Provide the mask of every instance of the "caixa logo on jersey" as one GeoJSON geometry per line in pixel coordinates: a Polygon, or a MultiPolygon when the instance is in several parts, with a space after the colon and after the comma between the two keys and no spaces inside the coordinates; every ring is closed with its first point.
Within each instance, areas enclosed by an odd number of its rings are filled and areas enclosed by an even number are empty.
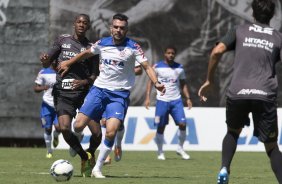
{"type": "Polygon", "coordinates": [[[176,83],[179,81],[176,79],[169,78],[167,79],[161,79],[160,82],[163,83],[176,83]]]}
{"type": "Polygon", "coordinates": [[[110,59],[102,59],[102,63],[105,65],[110,65],[117,66],[123,68],[124,66],[124,62],[120,61],[118,61],[110,59]]]}

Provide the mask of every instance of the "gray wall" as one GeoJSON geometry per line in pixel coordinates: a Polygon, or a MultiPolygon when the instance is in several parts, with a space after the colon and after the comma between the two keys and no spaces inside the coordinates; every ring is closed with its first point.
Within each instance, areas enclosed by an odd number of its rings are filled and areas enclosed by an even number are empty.
{"type": "MultiPolygon", "coordinates": [[[[173,44],[178,48],[178,55],[176,60],[184,65],[194,106],[224,106],[224,94],[231,76],[231,67],[234,53],[228,53],[221,59],[225,61],[220,63],[217,73],[217,84],[209,102],[203,105],[198,101],[197,90],[205,79],[208,56],[217,39],[225,34],[227,30],[236,24],[251,20],[249,5],[250,0],[231,1],[219,0],[113,0],[0,0],[0,92],[0,137],[42,137],[42,131],[39,116],[39,112],[42,94],[33,93],[34,80],[41,67],[39,60],[39,52],[46,51],[56,36],[63,33],[72,34],[72,22],[75,15],[79,13],[86,13],[90,15],[92,22],[88,36],[91,40],[95,41],[104,35],[108,35],[108,26],[111,16],[118,11],[129,15],[130,30],[129,35],[140,43],[152,64],[163,58],[163,50],[166,45],[173,44]]],[[[131,97],[132,105],[143,105],[146,77],[145,74],[137,78],[131,97]]],[[[276,27],[281,30],[282,17],[280,8],[276,17],[276,27]]],[[[282,103],[281,95],[279,92],[279,107],[282,103]]],[[[281,1],[277,1],[281,9],[281,1]]],[[[278,68],[281,72],[281,63],[278,68]]],[[[281,78],[281,73],[277,72],[281,78]]]]}
{"type": "Polygon", "coordinates": [[[6,17],[6,21],[4,25],[0,26],[0,76],[1,80],[0,85],[0,137],[42,137],[42,131],[39,116],[39,109],[41,101],[41,94],[35,94],[33,91],[33,86],[35,78],[40,68],[39,55],[41,50],[48,47],[49,9],[49,1],[45,0],[6,0],[8,4],[7,8],[0,4],[0,10],[6,17]]]}

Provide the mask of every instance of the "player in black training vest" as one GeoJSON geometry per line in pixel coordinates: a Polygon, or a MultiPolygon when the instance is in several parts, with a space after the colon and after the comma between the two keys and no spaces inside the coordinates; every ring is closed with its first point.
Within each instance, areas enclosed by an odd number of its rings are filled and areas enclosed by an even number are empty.
{"type": "MultiPolygon", "coordinates": [[[[93,123],[87,125],[92,133],[90,140],[90,145],[88,150],[84,151],[80,143],[83,133],[74,134],[71,130],[71,124],[76,115],[76,110],[80,108],[89,89],[92,85],[94,81],[99,74],[99,62],[95,62],[92,60],[99,59],[95,56],[77,63],[71,67],[67,74],[62,77],[57,73],[56,83],[53,90],[55,108],[58,115],[58,119],[61,131],[65,140],[75,152],[73,153],[78,153],[81,158],[81,174],[85,177],[86,174],[90,175],[92,168],[95,164],[95,157],[94,153],[101,141],[101,133],[99,124],[93,123]]],[[[80,14],[75,17],[74,26],[74,35],[64,34],[59,36],[55,41],[52,47],[45,53],[41,54],[40,59],[42,63],[50,63],[55,60],[58,64],[73,57],[79,53],[89,48],[91,45],[90,41],[86,38],[85,34],[90,27],[90,20],[88,15],[84,14],[80,14]]]]}
{"type": "Polygon", "coordinates": [[[282,34],[269,26],[270,21],[274,14],[275,8],[275,3],[271,0],[254,0],[252,4],[254,23],[247,23],[236,27],[228,32],[226,36],[221,39],[213,50],[210,57],[206,82],[201,87],[198,94],[203,101],[207,100],[206,96],[214,80],[213,78],[219,59],[223,53],[229,50],[235,50],[235,57],[233,69],[233,76],[227,93],[226,108],[226,121],[228,128],[227,133],[223,139],[222,148],[222,162],[221,169],[218,175],[218,184],[227,184],[229,178],[231,161],[236,151],[238,138],[243,128],[247,121],[249,113],[252,113],[254,125],[254,134],[260,141],[264,143],[266,152],[270,160],[272,169],[279,183],[282,183],[282,156],[277,143],[278,130],[277,113],[277,103],[276,103],[278,84],[275,69],[275,64],[282,59],[282,34]]]}

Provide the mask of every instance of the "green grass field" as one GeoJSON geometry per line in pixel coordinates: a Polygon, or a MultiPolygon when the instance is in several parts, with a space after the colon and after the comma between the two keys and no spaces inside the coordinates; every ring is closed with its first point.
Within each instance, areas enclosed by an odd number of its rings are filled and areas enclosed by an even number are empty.
{"type": "MultiPolygon", "coordinates": [[[[163,161],[156,160],[156,152],[139,152],[127,151],[123,153],[123,158],[121,162],[112,161],[111,165],[104,166],[102,173],[108,177],[106,179],[84,178],[80,177],[80,160],[78,156],[74,158],[70,157],[67,150],[55,150],[53,159],[45,159],[45,149],[41,148],[0,148],[0,184],[43,184],[58,183],[50,176],[49,171],[50,167],[55,160],[63,158],[68,160],[74,165],[74,176],[66,183],[97,184],[186,184],[211,184],[216,183],[216,178],[220,164],[220,152],[189,152],[192,160],[183,160],[173,152],[166,152],[166,156],[167,160],[163,161]]],[[[230,179],[230,184],[273,184],[277,183],[269,165],[269,161],[265,153],[261,152],[238,152],[234,157],[230,179]]]]}

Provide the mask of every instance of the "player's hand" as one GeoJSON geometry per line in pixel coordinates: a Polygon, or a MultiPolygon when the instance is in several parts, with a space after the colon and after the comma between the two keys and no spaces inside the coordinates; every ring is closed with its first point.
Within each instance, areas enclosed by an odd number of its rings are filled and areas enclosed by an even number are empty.
{"type": "Polygon", "coordinates": [[[45,67],[45,68],[50,66],[50,59],[48,54],[46,53],[41,53],[39,57],[40,59],[40,61],[43,67],[45,67]]]}
{"type": "Polygon", "coordinates": [[[57,67],[57,70],[60,74],[62,78],[67,72],[68,72],[70,67],[67,65],[67,61],[63,61],[62,63],[61,61],[57,67]]]}
{"type": "Polygon", "coordinates": [[[87,80],[74,80],[72,84],[72,89],[75,90],[83,86],[88,85],[88,84],[87,80]]]}
{"type": "Polygon", "coordinates": [[[200,101],[204,101],[205,102],[207,101],[207,97],[206,96],[209,91],[211,87],[211,83],[208,81],[206,81],[200,88],[198,92],[198,96],[200,97],[200,101]]]}
{"type": "Polygon", "coordinates": [[[193,105],[191,99],[187,99],[186,101],[188,109],[189,111],[191,109],[193,105]]]}
{"type": "Polygon", "coordinates": [[[165,85],[159,82],[156,82],[155,84],[155,88],[159,91],[161,92],[161,96],[165,94],[166,90],[165,86],[163,86],[165,85]]]}
{"type": "Polygon", "coordinates": [[[150,103],[150,99],[146,98],[144,105],[145,105],[145,108],[149,110],[150,103]]]}

